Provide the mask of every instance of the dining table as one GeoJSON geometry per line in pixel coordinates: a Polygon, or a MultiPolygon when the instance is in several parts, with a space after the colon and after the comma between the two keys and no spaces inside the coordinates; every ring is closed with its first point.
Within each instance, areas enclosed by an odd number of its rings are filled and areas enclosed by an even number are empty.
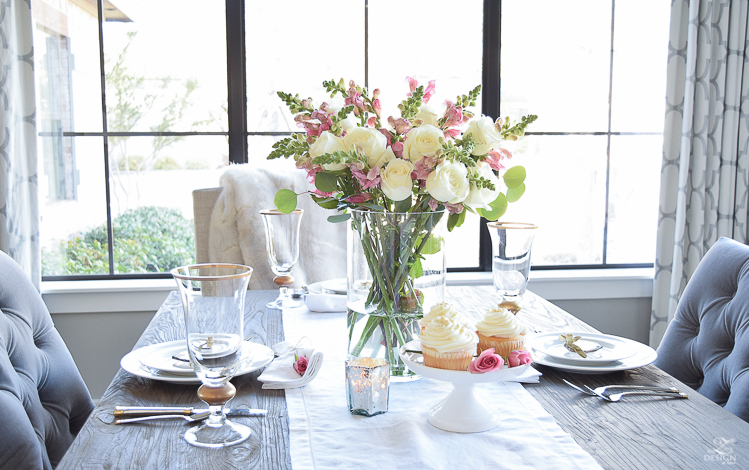
{"type": "MultiPolygon", "coordinates": [[[[232,378],[237,393],[230,406],[267,409],[266,417],[235,417],[253,430],[248,441],[216,450],[191,446],[182,437],[191,424],[179,419],[115,425],[113,411],[116,406],[159,406],[202,407],[196,393],[198,385],[150,379],[120,368],[57,469],[172,469],[259,468],[263,469],[324,468],[335,465],[305,455],[300,461],[292,435],[314,440],[314,433],[299,419],[299,407],[287,401],[287,393],[312,401],[314,382],[344,376],[337,373],[347,352],[335,339],[346,334],[346,312],[315,314],[304,306],[282,310],[266,308],[266,303],[276,298],[278,291],[248,290],[245,308],[245,333],[249,340],[270,347],[285,340],[295,342],[304,331],[317,331],[314,341],[316,349],[326,354],[321,370],[330,369],[333,375],[322,374],[301,390],[264,389],[258,380],[261,370],[232,378]],[[320,333],[313,326],[324,316],[334,328],[320,333]],[[294,328],[294,337],[283,327],[294,328]]],[[[592,468],[633,469],[749,468],[749,424],[652,364],[604,373],[583,372],[536,363],[531,365],[541,373],[538,382],[521,385],[551,422],[578,452],[591,460],[592,468]],[[675,386],[689,396],[686,400],[651,396],[629,397],[615,403],[581,393],[563,381],[595,387],[611,384],[675,386]]],[[[525,292],[517,318],[535,335],[570,332],[599,333],[596,329],[532,292],[525,292]]],[[[132,350],[163,342],[185,339],[182,303],[177,291],[170,293],[132,350]]],[[[383,415],[352,420],[348,425],[361,427],[361,436],[371,432],[370,451],[380,445],[384,454],[399,444],[387,439],[388,429],[370,427],[390,414],[411,413],[409,419],[426,422],[430,402],[406,410],[398,406],[399,396],[391,384],[390,410],[383,415]]],[[[465,311],[486,311],[499,303],[492,286],[447,286],[444,299],[465,311]]],[[[360,468],[375,468],[366,452],[354,453],[356,442],[345,448],[324,451],[349,453],[341,462],[360,462],[360,468]]],[[[510,432],[500,426],[497,430],[461,435],[438,431],[457,443],[481,439],[483,434],[510,432]]],[[[332,442],[348,443],[349,439],[344,427],[329,426],[332,442]]],[[[484,449],[498,462],[511,462],[511,450],[484,449]]],[[[342,398],[331,406],[347,413],[344,383],[336,384],[342,398]]],[[[416,468],[450,468],[426,462],[416,468]]],[[[537,468],[520,460],[513,468],[537,468]]],[[[399,394],[413,385],[397,384],[399,394]]]]}

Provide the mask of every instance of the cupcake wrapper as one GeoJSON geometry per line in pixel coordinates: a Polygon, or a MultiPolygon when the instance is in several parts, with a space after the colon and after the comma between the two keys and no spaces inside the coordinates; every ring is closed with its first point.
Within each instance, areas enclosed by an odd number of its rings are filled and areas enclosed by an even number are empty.
{"type": "Polygon", "coordinates": [[[479,353],[487,349],[494,348],[496,352],[494,353],[506,358],[512,351],[523,349],[525,337],[521,335],[509,338],[504,338],[492,336],[486,336],[477,332],[479,339],[478,349],[479,353]]]}
{"type": "Polygon", "coordinates": [[[459,351],[440,353],[435,349],[422,345],[422,350],[425,366],[442,369],[463,371],[467,370],[473,358],[475,351],[459,351]]]}

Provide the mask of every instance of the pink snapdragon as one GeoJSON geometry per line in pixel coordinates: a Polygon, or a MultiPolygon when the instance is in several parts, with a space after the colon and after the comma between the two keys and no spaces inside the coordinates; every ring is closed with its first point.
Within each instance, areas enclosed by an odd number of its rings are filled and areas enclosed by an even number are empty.
{"type": "Polygon", "coordinates": [[[394,119],[392,116],[388,117],[388,122],[393,129],[395,129],[396,134],[405,134],[412,129],[413,125],[409,120],[402,118],[394,119]]]}
{"type": "Polygon", "coordinates": [[[455,204],[445,203],[445,206],[449,213],[450,214],[459,214],[463,212],[464,208],[463,204],[459,203],[455,204]]]}
{"type": "Polygon", "coordinates": [[[366,108],[362,93],[356,90],[355,82],[352,80],[349,84],[348,96],[345,98],[344,102],[346,106],[354,105],[354,113],[356,116],[360,116],[362,111],[366,111],[366,108]]]}
{"type": "Polygon", "coordinates": [[[497,148],[499,149],[492,150],[488,152],[485,161],[490,165],[492,169],[499,171],[505,168],[500,162],[505,158],[509,159],[513,156],[509,151],[503,148],[497,148]]]}
{"type": "Polygon", "coordinates": [[[362,186],[362,190],[366,190],[372,187],[376,187],[380,184],[381,180],[380,171],[380,167],[373,167],[366,173],[357,165],[350,165],[350,170],[354,176],[362,186]]]}
{"type": "Polygon", "coordinates": [[[414,170],[412,173],[412,178],[416,180],[425,181],[436,165],[437,161],[436,157],[425,156],[421,159],[414,163],[414,170]]]}
{"type": "Polygon", "coordinates": [[[315,137],[319,137],[322,132],[330,129],[333,125],[331,117],[333,113],[327,113],[323,111],[316,110],[308,115],[304,114],[297,115],[294,119],[298,126],[305,129],[308,143],[313,143],[315,137]]]}
{"type": "Polygon", "coordinates": [[[457,106],[452,102],[446,99],[445,103],[446,109],[443,118],[445,120],[444,127],[449,128],[459,126],[465,121],[463,113],[463,109],[461,106],[457,106]]]}
{"type": "Polygon", "coordinates": [[[435,199],[431,198],[428,203],[428,205],[432,211],[435,211],[439,205],[441,203],[435,199]]]}
{"type": "Polygon", "coordinates": [[[403,142],[396,142],[391,145],[391,148],[393,152],[397,157],[402,158],[403,154],[404,145],[403,142]]]}
{"type": "Polygon", "coordinates": [[[423,95],[422,102],[425,104],[427,104],[435,92],[435,88],[436,81],[434,80],[430,80],[424,92],[424,97],[423,95]]]}

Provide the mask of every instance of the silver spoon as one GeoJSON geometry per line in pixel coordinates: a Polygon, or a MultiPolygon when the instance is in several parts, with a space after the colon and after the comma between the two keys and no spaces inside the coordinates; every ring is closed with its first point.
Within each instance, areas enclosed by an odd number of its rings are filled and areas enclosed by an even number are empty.
{"type": "Polygon", "coordinates": [[[114,420],[114,424],[125,424],[152,420],[165,419],[180,418],[185,420],[189,422],[197,422],[205,420],[212,413],[208,412],[201,413],[189,415],[180,415],[176,414],[168,415],[156,415],[133,418],[121,419],[114,420]]]}

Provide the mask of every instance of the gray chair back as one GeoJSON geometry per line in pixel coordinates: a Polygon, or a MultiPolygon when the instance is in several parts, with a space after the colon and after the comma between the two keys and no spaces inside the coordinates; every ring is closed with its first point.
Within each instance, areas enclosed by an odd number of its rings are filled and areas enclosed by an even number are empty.
{"type": "Polygon", "coordinates": [[[749,421],[749,247],[728,238],[721,238],[706,253],[686,287],[680,300],[673,320],[669,325],[658,350],[657,366],[746,421],[749,421]]]}
{"type": "Polygon", "coordinates": [[[4,253],[0,251],[0,408],[2,415],[0,422],[0,469],[52,469],[59,462],[93,409],[93,402],[77,368],[63,340],[54,326],[49,312],[40,295],[17,263],[4,253]]]}

